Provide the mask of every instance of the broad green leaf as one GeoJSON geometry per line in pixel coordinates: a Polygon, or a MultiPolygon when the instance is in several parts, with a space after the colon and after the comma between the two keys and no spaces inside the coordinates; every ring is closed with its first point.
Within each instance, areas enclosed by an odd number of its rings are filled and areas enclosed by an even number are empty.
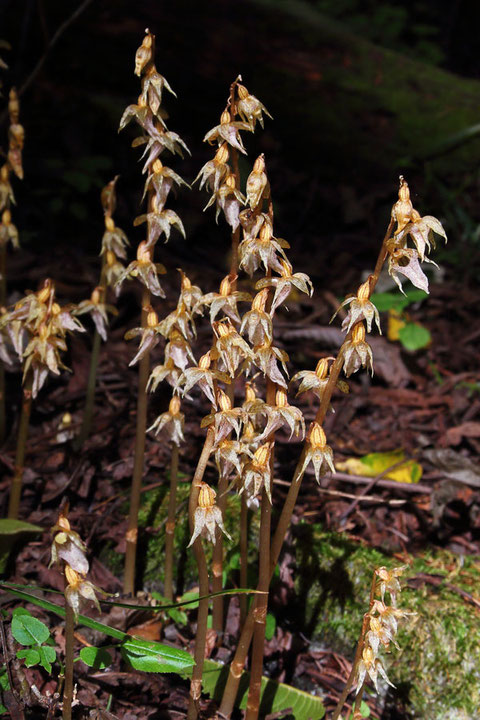
{"type": "Polygon", "coordinates": [[[398,336],[399,334],[399,339],[404,348],[411,351],[415,351],[427,347],[431,342],[431,335],[428,329],[417,323],[407,323],[403,328],[399,329],[398,336]]]}
{"type": "Polygon", "coordinates": [[[103,648],[89,647],[81,648],[80,655],[81,660],[87,665],[95,669],[104,669],[112,664],[112,658],[109,652],[103,648]]]}
{"type": "Polygon", "coordinates": [[[386,478],[405,483],[417,483],[421,478],[423,470],[421,465],[413,460],[405,460],[404,450],[400,449],[384,453],[371,453],[359,458],[348,458],[343,462],[337,462],[336,465],[337,470],[365,477],[376,477],[384,472],[386,478]],[[393,468],[394,464],[398,466],[393,468]]]}
{"type": "MultiPolygon", "coordinates": [[[[261,689],[260,718],[272,713],[278,713],[290,708],[289,714],[297,720],[319,720],[325,716],[325,710],[322,700],[303,691],[281,683],[276,683],[263,676],[261,689]]],[[[228,666],[209,660],[205,660],[202,682],[203,689],[205,693],[219,701],[221,699],[228,675],[228,666]]],[[[244,671],[241,678],[237,698],[236,707],[242,709],[246,708],[250,674],[244,671]]]]}
{"type": "Polygon", "coordinates": [[[39,664],[40,660],[40,654],[38,648],[32,649],[34,648],[25,648],[27,649],[19,650],[16,655],[18,659],[24,659],[27,667],[31,667],[39,664]]]}
{"type": "Polygon", "coordinates": [[[268,641],[272,639],[275,633],[276,625],[276,619],[272,613],[268,612],[266,618],[265,638],[268,641]]]}
{"type": "Polygon", "coordinates": [[[123,641],[121,645],[121,652],[123,657],[134,669],[149,672],[175,672],[180,673],[193,666],[193,658],[188,654],[158,643],[148,641],[138,638],[132,637],[123,641]],[[185,661],[184,655],[188,657],[188,662],[185,661]]]}
{"type": "Polygon", "coordinates": [[[56,661],[56,652],[54,648],[50,646],[46,645],[41,646],[37,648],[38,653],[39,651],[40,657],[39,664],[50,674],[52,670],[52,663],[56,661]]]}
{"type": "Polygon", "coordinates": [[[19,643],[26,646],[35,645],[39,645],[46,641],[50,634],[48,627],[42,622],[29,614],[13,612],[11,627],[13,636],[19,643]]]}
{"type": "Polygon", "coordinates": [[[43,528],[20,520],[4,518],[6,519],[0,519],[0,572],[4,572],[6,568],[9,556],[14,546],[30,534],[43,532],[43,528]]]}
{"type": "MultiPolygon", "coordinates": [[[[187,671],[194,665],[193,657],[185,651],[167,646],[160,643],[150,642],[135,638],[117,629],[83,615],[78,615],[77,624],[96,630],[108,636],[129,643],[129,654],[135,654],[135,645],[138,651],[137,655],[140,656],[149,652],[158,659],[157,666],[160,666],[160,658],[167,669],[161,672],[174,671],[180,673],[187,671]],[[148,644],[148,651],[144,646],[148,644]]],[[[18,589],[20,587],[0,580],[0,588],[2,587],[12,595],[18,598],[36,605],[65,619],[65,608],[18,589]]]]}
{"type": "Polygon", "coordinates": [[[371,300],[380,312],[387,311],[393,309],[399,312],[403,311],[407,307],[415,302],[419,302],[428,297],[428,294],[421,290],[414,289],[406,291],[406,296],[402,296],[400,293],[396,292],[372,293],[371,300]]]}

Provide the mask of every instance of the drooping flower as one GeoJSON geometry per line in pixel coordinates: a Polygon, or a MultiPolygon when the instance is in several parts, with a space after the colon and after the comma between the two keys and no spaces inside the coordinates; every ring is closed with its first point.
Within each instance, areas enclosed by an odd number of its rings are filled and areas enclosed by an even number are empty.
{"type": "Polygon", "coordinates": [[[275,406],[265,404],[265,409],[267,416],[267,423],[265,428],[259,439],[260,443],[281,427],[287,426],[290,431],[290,441],[294,434],[303,438],[305,434],[305,424],[302,412],[299,408],[289,405],[286,390],[282,388],[276,391],[275,400],[275,406]]]}
{"type": "Polygon", "coordinates": [[[139,243],[137,250],[137,259],[133,261],[122,271],[117,280],[115,286],[120,288],[123,283],[126,279],[138,278],[150,291],[153,295],[164,298],[165,294],[158,280],[158,273],[164,274],[166,271],[163,265],[152,262],[152,252],[153,248],[149,248],[145,240],[139,243]]]}
{"type": "Polygon", "coordinates": [[[233,407],[230,399],[222,390],[217,389],[217,404],[219,410],[204,417],[201,423],[202,428],[213,424],[215,431],[215,447],[233,431],[235,431],[238,440],[242,422],[245,418],[245,411],[241,408],[233,407]]]}
{"type": "Polygon", "coordinates": [[[240,121],[232,121],[229,111],[224,111],[221,116],[219,125],[210,130],[204,137],[204,141],[212,144],[216,142],[226,141],[231,146],[243,154],[247,154],[238,130],[252,131],[252,127],[247,123],[240,121]]]}
{"type": "Polygon", "coordinates": [[[271,286],[275,288],[275,292],[270,313],[272,316],[278,306],[282,304],[289,296],[293,288],[297,289],[311,297],[313,293],[313,285],[308,275],[304,273],[292,273],[293,268],[288,260],[282,259],[280,261],[281,268],[280,272],[281,276],[277,277],[264,278],[258,281],[255,288],[258,289],[271,286]]]}
{"type": "Polygon", "coordinates": [[[220,312],[221,312],[235,322],[240,322],[240,317],[238,312],[237,303],[241,301],[251,301],[251,296],[248,292],[233,291],[230,276],[226,276],[220,284],[219,293],[214,292],[204,295],[200,300],[201,305],[206,306],[210,306],[210,322],[213,323],[220,312]]]}
{"type": "Polygon", "coordinates": [[[183,386],[182,391],[184,396],[197,384],[216,409],[217,405],[217,400],[215,394],[215,382],[220,381],[229,384],[231,380],[230,376],[215,369],[210,369],[211,363],[210,351],[199,359],[197,366],[186,368],[179,379],[179,386],[183,386]]]}
{"type": "Polygon", "coordinates": [[[233,377],[239,364],[246,359],[252,359],[252,351],[248,345],[235,329],[230,320],[227,318],[221,321],[213,323],[213,328],[217,339],[215,343],[215,350],[218,357],[220,357],[228,373],[233,377]]]}
{"type": "Polygon", "coordinates": [[[347,377],[362,367],[370,369],[373,376],[373,357],[371,349],[365,339],[365,326],[360,322],[353,327],[351,339],[344,344],[343,369],[347,377]]]}
{"type": "Polygon", "coordinates": [[[243,473],[241,479],[241,486],[240,493],[245,492],[248,497],[254,497],[258,495],[263,487],[271,504],[272,500],[271,495],[271,455],[274,443],[268,442],[259,446],[255,452],[251,460],[246,463],[243,469],[243,473]]]}
{"type": "Polygon", "coordinates": [[[251,172],[247,179],[246,188],[246,194],[248,203],[252,210],[261,204],[263,196],[268,184],[268,180],[265,171],[265,166],[264,155],[262,154],[256,159],[251,172]]]}
{"type": "Polygon", "coordinates": [[[221,510],[215,503],[216,493],[207,483],[201,482],[201,485],[198,498],[198,505],[195,511],[194,520],[194,530],[190,541],[188,547],[192,545],[199,536],[205,536],[212,544],[216,544],[216,528],[218,527],[226,536],[230,541],[231,538],[224,526],[221,510]]]}
{"type": "Polygon", "coordinates": [[[168,411],[160,414],[152,425],[148,429],[148,431],[154,431],[156,436],[161,432],[165,432],[168,434],[170,441],[179,446],[185,441],[183,433],[184,423],[184,415],[180,410],[181,403],[178,396],[174,395],[170,401],[168,411]]]}
{"type": "Polygon", "coordinates": [[[320,483],[320,476],[329,471],[336,473],[333,461],[333,453],[331,447],[326,444],[326,437],[321,425],[316,422],[313,422],[308,433],[306,446],[302,464],[300,466],[295,480],[297,480],[302,477],[310,461],[313,465],[316,479],[320,483]]]}
{"type": "Polygon", "coordinates": [[[348,333],[353,326],[361,320],[365,320],[367,326],[367,330],[370,334],[372,326],[372,322],[374,319],[380,334],[382,334],[381,330],[379,313],[377,308],[370,300],[370,279],[367,279],[359,288],[356,296],[351,296],[346,298],[332,317],[330,321],[331,323],[341,308],[350,305],[348,312],[342,323],[342,330],[348,333]]]}
{"type": "Polygon", "coordinates": [[[254,129],[257,119],[263,129],[264,126],[263,121],[263,112],[271,119],[273,118],[262,103],[254,96],[250,94],[245,86],[238,84],[237,89],[239,99],[237,103],[238,112],[243,121],[247,122],[254,129]]]}
{"type": "Polygon", "coordinates": [[[269,314],[265,312],[265,307],[269,292],[268,287],[256,294],[252,302],[251,310],[244,314],[240,328],[240,334],[246,334],[250,342],[254,345],[261,345],[264,343],[271,343],[273,338],[273,326],[271,318],[269,314]]]}

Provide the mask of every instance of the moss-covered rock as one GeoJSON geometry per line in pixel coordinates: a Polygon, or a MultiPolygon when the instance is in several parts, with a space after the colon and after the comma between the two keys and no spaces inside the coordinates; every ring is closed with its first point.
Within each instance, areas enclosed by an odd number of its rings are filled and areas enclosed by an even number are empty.
{"type": "MultiPolygon", "coordinates": [[[[398,638],[401,649],[385,657],[389,679],[396,685],[396,690],[389,689],[384,701],[389,704],[406,703],[413,717],[425,720],[475,720],[480,706],[480,667],[479,660],[480,636],[479,611],[469,597],[478,595],[480,575],[480,558],[473,556],[459,557],[445,551],[434,551],[404,559],[407,564],[399,606],[414,613],[402,624],[398,638]]],[[[352,541],[347,536],[324,532],[320,526],[300,525],[297,529],[296,547],[297,567],[297,606],[294,617],[303,618],[303,629],[312,639],[353,658],[364,612],[368,609],[368,600],[373,570],[379,566],[395,567],[404,562],[352,541]]]]}

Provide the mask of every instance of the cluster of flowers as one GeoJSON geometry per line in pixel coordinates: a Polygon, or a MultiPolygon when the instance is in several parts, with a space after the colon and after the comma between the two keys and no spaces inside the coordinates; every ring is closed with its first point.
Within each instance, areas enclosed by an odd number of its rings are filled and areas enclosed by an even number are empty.
{"type": "Polygon", "coordinates": [[[101,201],[104,213],[105,230],[103,235],[101,248],[102,266],[100,278],[100,283],[92,292],[90,299],[80,302],[75,310],[75,315],[90,314],[98,333],[103,341],[107,341],[108,313],[117,314],[116,308],[105,302],[107,288],[111,288],[117,297],[121,288],[117,283],[125,268],[121,261],[127,258],[126,252],[129,242],[124,231],[115,224],[113,214],[116,204],[116,194],[115,189],[117,177],[104,187],[101,193],[101,201]]]}
{"type": "Polygon", "coordinates": [[[60,359],[60,352],[67,350],[66,339],[67,332],[84,332],[84,327],[73,315],[75,307],[71,305],[62,307],[55,300],[55,289],[51,280],[47,279],[39,291],[29,293],[17,303],[11,311],[4,314],[0,321],[0,329],[6,329],[15,351],[23,364],[23,381],[30,375],[32,382],[32,397],[35,398],[45,382],[49,371],[58,375],[61,369],[67,369],[60,359]]]}
{"type": "Polygon", "coordinates": [[[133,147],[145,145],[144,156],[146,160],[142,171],[147,174],[144,190],[144,198],[148,195],[148,204],[147,213],[141,215],[135,219],[134,226],[147,222],[147,239],[138,245],[136,260],[130,263],[119,275],[116,282],[117,287],[121,286],[125,279],[138,278],[154,296],[166,297],[158,279],[158,274],[166,271],[163,267],[153,262],[153,253],[155,245],[161,234],[165,235],[165,242],[169,239],[172,227],[176,227],[185,237],[183,224],[177,213],[170,209],[165,209],[165,204],[170,191],[174,185],[187,185],[179,175],[169,168],[163,165],[160,156],[165,150],[183,157],[183,150],[189,152],[187,147],[178,134],[168,130],[164,120],[164,112],[161,107],[163,90],[165,89],[174,94],[165,78],[158,73],[153,61],[154,53],[154,37],[147,28],[145,37],[136,54],[135,65],[135,74],[141,78],[142,90],[137,103],[127,107],[120,121],[120,131],[134,118],[145,134],[133,140],[133,147]]]}
{"type": "Polygon", "coordinates": [[[389,570],[385,566],[375,569],[375,587],[374,598],[369,611],[366,616],[366,629],[363,637],[361,655],[355,673],[358,694],[367,676],[371,679],[378,693],[378,676],[380,675],[389,685],[393,686],[388,678],[379,655],[379,651],[381,647],[388,651],[391,643],[399,650],[399,647],[395,639],[398,627],[398,620],[412,614],[397,607],[397,597],[401,589],[398,579],[407,567],[403,566],[389,570]],[[390,598],[390,604],[386,601],[385,596],[387,592],[390,598]]]}
{"type": "Polygon", "coordinates": [[[15,201],[13,190],[10,180],[12,170],[19,179],[23,179],[22,153],[25,134],[23,126],[19,122],[19,115],[20,109],[17,91],[12,87],[9,94],[8,110],[10,123],[8,133],[8,147],[7,160],[0,168],[0,211],[1,215],[0,228],[0,245],[6,246],[9,240],[14,247],[18,247],[18,230],[12,222],[12,217],[10,207],[15,201]]]}
{"type": "Polygon", "coordinates": [[[65,590],[65,598],[74,611],[76,617],[86,600],[92,601],[100,613],[100,608],[96,593],[102,591],[85,578],[89,570],[89,565],[86,555],[86,547],[78,534],[71,529],[70,522],[64,514],[60,513],[57,523],[51,530],[55,533],[51,549],[51,564],[59,565],[63,563],[67,584],[65,590]]]}

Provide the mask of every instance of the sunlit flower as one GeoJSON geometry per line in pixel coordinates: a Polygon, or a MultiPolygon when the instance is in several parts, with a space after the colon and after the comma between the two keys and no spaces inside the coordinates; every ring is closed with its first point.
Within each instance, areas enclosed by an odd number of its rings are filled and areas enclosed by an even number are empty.
{"type": "Polygon", "coordinates": [[[201,485],[198,498],[198,505],[195,511],[194,520],[194,531],[188,546],[189,548],[199,536],[205,536],[212,544],[216,543],[216,530],[217,526],[230,540],[232,539],[224,527],[222,514],[215,502],[216,492],[207,484],[201,481],[201,485]]]}
{"type": "Polygon", "coordinates": [[[314,468],[315,476],[318,483],[320,480],[320,476],[329,471],[336,473],[333,461],[333,453],[331,447],[326,444],[326,437],[321,425],[316,422],[313,422],[308,433],[306,446],[303,460],[295,480],[297,480],[302,477],[310,461],[314,468]]]}
{"type": "Polygon", "coordinates": [[[398,579],[403,573],[407,567],[406,565],[388,570],[384,565],[376,570],[376,574],[380,581],[380,591],[382,602],[384,601],[385,593],[388,592],[390,596],[392,606],[396,606],[397,594],[402,590],[398,579]]]}

